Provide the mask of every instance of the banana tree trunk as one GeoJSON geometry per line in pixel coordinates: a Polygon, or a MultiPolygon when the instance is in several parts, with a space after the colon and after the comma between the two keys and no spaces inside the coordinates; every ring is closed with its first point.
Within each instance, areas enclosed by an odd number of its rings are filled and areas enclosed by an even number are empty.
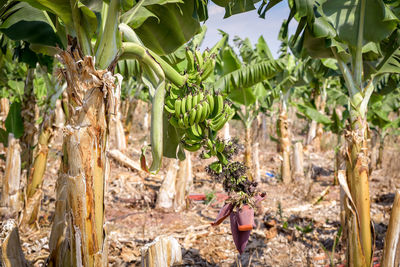
{"type": "MultiPolygon", "coordinates": [[[[318,96],[317,107],[318,111],[322,114],[325,114],[326,98],[327,97],[326,90],[327,84],[327,80],[325,80],[323,84],[322,90],[320,95],[318,96]]],[[[322,149],[321,148],[321,143],[323,132],[323,125],[322,123],[318,123],[317,126],[315,140],[315,145],[318,150],[322,149]]]]}
{"type": "MultiPolygon", "coordinates": [[[[350,247],[350,262],[357,262],[362,264],[359,260],[360,246],[364,255],[365,263],[368,265],[371,259],[372,241],[370,218],[370,205],[369,182],[369,168],[368,163],[369,159],[368,154],[367,130],[368,125],[366,120],[359,117],[352,122],[353,130],[347,133],[347,146],[348,148],[346,162],[346,167],[347,181],[359,216],[359,227],[354,223],[349,224],[349,232],[354,238],[349,237],[350,247]]],[[[350,221],[355,222],[357,219],[353,213],[347,211],[347,220],[350,221]]]]}
{"type": "Polygon", "coordinates": [[[64,112],[62,106],[62,100],[58,99],[56,102],[55,117],[55,123],[56,127],[60,128],[60,129],[64,127],[65,121],[65,117],[64,112]]]}
{"type": "Polygon", "coordinates": [[[42,197],[42,191],[41,189],[43,181],[44,173],[46,169],[47,160],[50,140],[52,139],[55,130],[54,127],[54,113],[49,117],[45,118],[42,124],[37,145],[34,154],[34,158],[33,165],[29,173],[26,194],[26,201],[22,217],[21,224],[24,226],[28,226],[32,227],[37,220],[38,214],[40,209],[40,205],[42,197]]]}
{"type": "MultiPolygon", "coordinates": [[[[1,98],[0,101],[0,122],[4,122],[8,114],[9,110],[9,100],[6,98],[1,98]]],[[[0,123],[0,127],[2,126],[0,123]]]]}
{"type": "Polygon", "coordinates": [[[231,138],[230,131],[230,127],[229,122],[226,122],[224,126],[223,127],[224,140],[230,140],[231,138]]]}
{"type": "Polygon", "coordinates": [[[313,120],[312,120],[307,134],[306,145],[311,145],[312,142],[316,136],[317,126],[317,122],[313,120]]]}
{"type": "Polygon", "coordinates": [[[121,120],[121,113],[119,112],[111,119],[113,120],[114,132],[114,136],[116,144],[118,150],[125,151],[127,147],[126,143],[126,139],[123,126],[121,120]]]}
{"type": "Polygon", "coordinates": [[[176,180],[177,176],[178,164],[179,160],[175,159],[171,159],[170,162],[168,170],[164,178],[158,194],[156,204],[156,208],[162,210],[169,210],[173,208],[173,204],[176,193],[175,188],[176,180]]]}
{"type": "Polygon", "coordinates": [[[16,218],[21,207],[22,199],[20,190],[21,174],[21,149],[19,144],[19,140],[14,138],[13,134],[10,133],[8,139],[8,147],[6,155],[6,160],[5,173],[2,179],[2,186],[1,203],[0,201],[2,207],[1,212],[4,217],[11,218],[16,218]]]}
{"type": "Polygon", "coordinates": [[[304,177],[304,164],[303,147],[301,142],[297,142],[294,146],[293,161],[294,175],[296,179],[300,179],[304,177]]]}
{"type": "Polygon", "coordinates": [[[126,141],[127,141],[132,128],[133,120],[135,113],[136,109],[138,106],[139,100],[135,98],[133,98],[129,103],[129,107],[127,108],[127,112],[123,123],[124,125],[124,129],[125,137],[126,141]]]}
{"type": "Polygon", "coordinates": [[[22,249],[18,231],[18,226],[16,220],[12,219],[4,220],[0,223],[0,266],[9,267],[25,267],[30,266],[26,260],[22,249]]]}
{"type": "MultiPolygon", "coordinates": [[[[374,88],[372,79],[364,88],[362,81],[362,39],[360,34],[358,38],[358,44],[353,57],[354,68],[354,72],[350,69],[333,48],[332,51],[336,58],[340,69],[343,75],[350,97],[350,129],[345,131],[346,143],[346,168],[347,182],[351,197],[344,198],[347,203],[351,200],[354,207],[345,204],[346,214],[346,221],[348,248],[346,255],[348,262],[353,266],[370,266],[372,257],[372,238],[370,214],[369,173],[369,168],[368,164],[369,160],[368,134],[369,130],[367,120],[366,121],[368,103],[374,88]]],[[[360,22],[361,27],[363,27],[363,21],[360,22]]],[[[364,33],[361,28],[359,34],[364,33]]]]}
{"type": "Polygon", "coordinates": [[[30,174],[29,169],[33,161],[33,152],[32,148],[37,141],[38,126],[36,122],[39,117],[39,111],[37,106],[35,97],[33,89],[34,69],[29,69],[27,73],[24,90],[24,94],[21,107],[21,115],[23,119],[24,131],[24,135],[20,138],[21,152],[21,156],[22,164],[28,168],[28,178],[30,174]]]}
{"type": "Polygon", "coordinates": [[[393,204],[389,223],[388,228],[386,233],[385,242],[382,259],[382,267],[391,267],[400,266],[400,191],[397,189],[395,196],[393,204]]]}
{"type": "Polygon", "coordinates": [[[383,166],[382,167],[383,159],[384,145],[385,135],[381,135],[380,138],[380,142],[379,146],[377,164],[376,164],[378,169],[381,169],[383,166]]]}
{"type": "Polygon", "coordinates": [[[174,210],[176,211],[180,211],[185,209],[186,207],[186,199],[188,192],[189,183],[190,183],[192,179],[191,176],[191,169],[190,171],[191,165],[191,159],[189,155],[191,153],[186,153],[186,159],[182,161],[179,162],[179,168],[177,172],[177,174],[175,186],[175,192],[176,192],[174,200],[174,210]]]}
{"type": "Polygon", "coordinates": [[[281,173],[283,182],[288,185],[292,180],[291,176],[290,155],[291,144],[290,137],[289,125],[286,108],[281,104],[280,106],[279,123],[279,139],[281,148],[282,158],[281,173]]]}
{"type": "Polygon", "coordinates": [[[248,169],[249,179],[252,180],[253,180],[253,170],[252,151],[252,140],[251,125],[246,125],[245,132],[245,157],[244,161],[245,165],[248,169]]]}
{"type": "Polygon", "coordinates": [[[65,67],[61,72],[67,81],[68,107],[69,113],[65,129],[63,145],[63,155],[62,164],[57,184],[57,197],[55,218],[50,239],[50,256],[49,266],[107,266],[107,244],[104,226],[104,188],[108,173],[107,169],[108,161],[106,154],[110,115],[118,113],[119,88],[115,86],[115,78],[108,70],[95,70],[93,58],[89,56],[81,57],[76,47],[71,47],[69,51],[60,53],[59,57],[65,67]]]}
{"type": "Polygon", "coordinates": [[[265,114],[262,114],[261,117],[261,129],[262,127],[261,134],[261,144],[264,145],[266,144],[268,137],[267,120],[267,118],[265,114]]]}
{"type": "Polygon", "coordinates": [[[255,182],[260,183],[261,181],[260,165],[259,158],[259,144],[257,141],[253,146],[253,150],[254,168],[254,178],[255,182]]]}

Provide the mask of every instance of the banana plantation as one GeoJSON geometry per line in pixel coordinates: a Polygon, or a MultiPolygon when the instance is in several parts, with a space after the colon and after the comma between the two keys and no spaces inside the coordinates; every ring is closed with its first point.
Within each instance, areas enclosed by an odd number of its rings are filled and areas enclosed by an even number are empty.
{"type": "Polygon", "coordinates": [[[262,0],[1,0],[0,9],[0,267],[41,266],[309,266],[400,267],[400,2],[393,0],[262,0]],[[274,40],[251,27],[240,37],[221,30],[212,45],[204,46],[210,32],[206,23],[216,15],[215,8],[223,10],[218,19],[220,23],[244,15],[263,25],[282,8],[287,11],[278,23],[274,40]],[[277,40],[280,48],[275,51],[268,45],[277,40]],[[246,33],[258,36],[250,39],[246,33]]]}

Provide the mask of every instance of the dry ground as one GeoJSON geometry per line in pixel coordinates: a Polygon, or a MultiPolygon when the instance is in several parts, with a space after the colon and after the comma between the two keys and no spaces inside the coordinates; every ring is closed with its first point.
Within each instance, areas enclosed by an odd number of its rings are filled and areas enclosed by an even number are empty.
{"type": "MultiPolygon", "coordinates": [[[[211,228],[210,224],[214,219],[223,203],[215,201],[208,204],[201,202],[188,202],[186,211],[177,213],[156,211],[154,205],[163,171],[156,177],[150,177],[122,167],[116,162],[111,162],[112,172],[107,184],[106,203],[106,216],[109,245],[109,258],[110,266],[140,266],[140,247],[160,235],[170,235],[176,238],[182,246],[184,262],[182,266],[326,266],[330,263],[329,254],[337,265],[344,262],[344,248],[340,241],[332,256],[330,253],[340,227],[339,210],[339,187],[332,185],[334,156],[332,143],[335,139],[326,134],[323,147],[327,151],[306,153],[307,176],[312,180],[311,190],[306,178],[296,180],[293,184],[286,186],[279,181],[280,156],[276,151],[276,144],[269,140],[260,146],[260,157],[262,180],[260,190],[267,193],[267,198],[262,204],[263,208],[256,217],[256,229],[252,232],[248,246],[242,255],[238,256],[232,239],[228,220],[216,228],[211,228]],[[318,203],[312,204],[321,194],[329,190],[318,203]],[[267,171],[276,175],[272,178],[265,175],[267,171]]],[[[395,189],[400,187],[400,167],[397,163],[400,158],[400,143],[393,138],[388,138],[384,155],[384,168],[372,172],[371,180],[372,217],[376,233],[376,245],[375,256],[380,257],[395,189]]],[[[60,135],[55,138],[49,157],[44,184],[44,195],[40,217],[40,231],[22,234],[23,248],[28,259],[38,266],[43,266],[48,253],[48,242],[55,201],[55,186],[60,160],[60,151],[62,139],[60,135]]],[[[203,170],[208,161],[200,160],[196,154],[192,156],[194,180],[193,193],[222,192],[221,185],[210,179],[203,170]]],[[[130,140],[127,155],[138,162],[139,158],[138,151],[146,136],[141,129],[141,125],[137,125],[137,132],[130,135],[137,137],[130,140]]],[[[233,136],[243,136],[242,129],[238,123],[232,122],[233,136]]],[[[296,141],[304,138],[300,127],[295,133],[296,141]]],[[[4,165],[4,161],[0,160],[0,165],[4,165]]],[[[164,164],[169,164],[167,159],[164,164]]]]}

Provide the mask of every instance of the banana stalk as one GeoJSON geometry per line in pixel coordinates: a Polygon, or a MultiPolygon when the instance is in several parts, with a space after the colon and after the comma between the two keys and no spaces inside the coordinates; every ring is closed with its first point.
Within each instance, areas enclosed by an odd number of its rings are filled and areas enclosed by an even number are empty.
{"type": "Polygon", "coordinates": [[[158,79],[155,83],[158,84],[154,94],[152,102],[151,121],[151,132],[152,160],[151,166],[147,169],[144,152],[141,157],[142,167],[151,173],[157,173],[161,167],[162,160],[163,146],[162,137],[163,139],[163,115],[165,91],[165,73],[172,71],[169,69],[163,69],[160,62],[159,62],[152,56],[150,51],[137,44],[127,42],[129,43],[123,43],[122,50],[121,59],[136,59],[150,68],[154,73],[158,79]]]}

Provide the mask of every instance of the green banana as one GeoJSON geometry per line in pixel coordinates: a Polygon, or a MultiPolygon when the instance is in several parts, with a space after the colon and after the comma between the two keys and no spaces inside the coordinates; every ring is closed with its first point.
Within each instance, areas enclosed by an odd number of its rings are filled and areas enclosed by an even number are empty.
{"type": "Polygon", "coordinates": [[[195,52],[195,57],[199,68],[202,69],[203,67],[204,61],[202,55],[200,51],[196,49],[195,52]]]}
{"type": "Polygon", "coordinates": [[[200,78],[203,81],[207,79],[213,72],[214,71],[215,61],[213,59],[209,58],[204,64],[200,78]]]}
{"type": "Polygon", "coordinates": [[[176,128],[179,128],[179,126],[177,118],[173,117],[171,117],[169,121],[170,124],[176,128]]]}
{"type": "Polygon", "coordinates": [[[206,60],[210,55],[209,51],[206,49],[205,51],[204,49],[203,55],[203,59],[205,59],[206,60]]]}
{"type": "Polygon", "coordinates": [[[183,119],[183,115],[181,113],[181,116],[178,120],[178,126],[181,128],[185,128],[183,119]]]}
{"type": "Polygon", "coordinates": [[[204,121],[207,117],[209,106],[207,102],[205,101],[203,101],[203,104],[202,115],[200,119],[200,122],[204,121]]]}
{"type": "Polygon", "coordinates": [[[181,114],[181,106],[182,100],[178,99],[175,102],[175,114],[176,118],[179,118],[181,114]]]}
{"type": "Polygon", "coordinates": [[[201,143],[196,143],[198,144],[191,145],[184,143],[183,142],[183,147],[187,150],[191,152],[194,152],[200,149],[201,147],[201,143]]]}
{"type": "Polygon", "coordinates": [[[170,92],[169,92],[172,99],[177,99],[179,96],[180,92],[181,91],[175,88],[176,87],[171,87],[170,92]]]}
{"type": "Polygon", "coordinates": [[[174,109],[174,103],[171,98],[168,97],[165,102],[165,105],[169,107],[170,109],[174,109]]]}
{"type": "Polygon", "coordinates": [[[192,125],[190,128],[186,129],[185,133],[188,138],[195,141],[199,142],[203,140],[202,136],[199,136],[195,134],[193,130],[194,128],[192,125]]]}
{"type": "Polygon", "coordinates": [[[222,95],[218,94],[219,95],[214,96],[215,103],[213,104],[215,105],[214,110],[211,116],[213,118],[219,114],[221,114],[223,109],[224,104],[222,95]]]}
{"type": "Polygon", "coordinates": [[[193,134],[195,136],[202,139],[203,138],[202,134],[202,130],[200,126],[198,125],[200,124],[195,124],[191,126],[191,131],[193,134]]]}
{"type": "Polygon", "coordinates": [[[216,144],[216,148],[217,152],[221,152],[220,153],[224,150],[225,146],[226,145],[222,142],[217,142],[216,144]]]}
{"type": "Polygon", "coordinates": [[[196,107],[199,102],[199,96],[200,98],[199,94],[195,94],[193,97],[192,102],[192,107],[195,108],[196,108],[196,107]]]}
{"type": "Polygon", "coordinates": [[[191,126],[193,125],[196,118],[196,109],[194,108],[190,110],[189,117],[189,125],[191,126]]]}
{"type": "Polygon", "coordinates": [[[187,47],[185,54],[186,52],[187,66],[187,71],[190,72],[194,71],[195,69],[194,57],[193,52],[189,49],[187,47]]]}
{"type": "Polygon", "coordinates": [[[214,108],[214,98],[212,94],[210,93],[208,94],[207,95],[207,100],[209,104],[210,112],[210,114],[213,114],[214,108]]]}
{"type": "Polygon", "coordinates": [[[186,113],[186,106],[187,98],[186,96],[182,98],[181,109],[181,113],[184,114],[186,113]]]}
{"type": "Polygon", "coordinates": [[[183,115],[183,119],[185,128],[189,127],[189,115],[190,114],[186,113],[183,115]]]}
{"type": "Polygon", "coordinates": [[[192,108],[193,96],[194,95],[190,94],[187,96],[186,105],[186,111],[189,111],[187,112],[191,111],[192,108]]]}
{"type": "Polygon", "coordinates": [[[195,122],[196,124],[199,123],[202,116],[204,106],[203,108],[203,103],[199,103],[197,106],[196,117],[195,122]]]}
{"type": "Polygon", "coordinates": [[[175,110],[168,107],[170,106],[166,105],[164,107],[166,111],[172,114],[175,114],[175,110]]]}
{"type": "Polygon", "coordinates": [[[201,141],[194,140],[189,138],[189,139],[186,138],[182,141],[185,143],[189,145],[196,145],[200,142],[202,141],[200,140],[201,141]]]}
{"type": "Polygon", "coordinates": [[[204,93],[200,91],[199,94],[198,103],[199,103],[204,100],[204,93]]]}

